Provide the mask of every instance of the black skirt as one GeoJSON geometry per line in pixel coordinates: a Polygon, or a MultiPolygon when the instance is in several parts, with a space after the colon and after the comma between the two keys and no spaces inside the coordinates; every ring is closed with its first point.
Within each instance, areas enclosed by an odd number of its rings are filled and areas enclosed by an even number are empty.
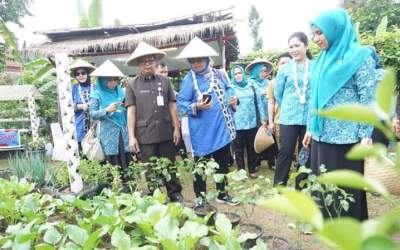
{"type": "MultiPolygon", "coordinates": [[[[355,171],[361,174],[364,174],[364,161],[354,161],[346,159],[345,154],[356,144],[330,144],[322,142],[318,142],[313,140],[311,146],[311,167],[314,173],[318,175],[320,174],[319,167],[324,164],[328,172],[333,170],[346,169],[355,171]]],[[[348,211],[342,210],[340,217],[352,217],[360,221],[368,219],[368,214],[366,194],[365,191],[347,188],[343,188],[348,194],[352,194],[355,202],[349,202],[349,207],[348,211]]],[[[321,209],[325,219],[330,217],[326,207],[322,205],[320,193],[319,196],[321,209]]],[[[333,208],[328,208],[331,216],[334,217],[338,217],[333,208]]],[[[338,196],[333,195],[334,201],[338,203],[338,196]]]]}
{"type": "Polygon", "coordinates": [[[125,152],[124,143],[122,136],[120,132],[119,139],[119,150],[118,155],[107,155],[105,161],[106,159],[106,162],[116,166],[119,166],[120,168],[121,175],[123,182],[126,182],[128,178],[126,177],[128,170],[129,164],[132,160],[132,158],[131,153],[127,152],[125,152]]]}

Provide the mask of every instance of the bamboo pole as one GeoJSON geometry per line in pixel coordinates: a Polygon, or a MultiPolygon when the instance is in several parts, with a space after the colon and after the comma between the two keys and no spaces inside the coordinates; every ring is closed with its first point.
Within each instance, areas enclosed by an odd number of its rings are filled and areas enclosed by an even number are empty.
{"type": "Polygon", "coordinates": [[[82,190],[83,186],[83,182],[81,176],[77,172],[80,163],[80,159],[79,154],[78,145],[76,137],[76,132],[74,115],[74,111],[71,88],[71,83],[69,74],[68,70],[70,63],[69,57],[65,53],[61,53],[55,55],[57,78],[57,86],[59,95],[58,98],[60,106],[62,125],[68,160],[68,169],[70,181],[70,188],[72,192],[76,193],[82,190]]]}

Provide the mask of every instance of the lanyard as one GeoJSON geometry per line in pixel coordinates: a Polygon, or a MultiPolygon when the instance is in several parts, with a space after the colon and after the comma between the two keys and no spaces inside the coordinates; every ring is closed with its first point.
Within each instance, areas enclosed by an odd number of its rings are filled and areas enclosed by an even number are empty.
{"type": "Polygon", "coordinates": [[[202,100],[203,94],[210,94],[213,89],[213,88],[216,83],[214,73],[211,69],[210,75],[211,73],[211,82],[209,87],[205,92],[201,92],[199,89],[195,73],[192,69],[191,71],[192,76],[193,80],[193,83],[195,90],[196,91],[198,100],[202,100]]]}
{"type": "Polygon", "coordinates": [[[308,76],[309,66],[308,61],[306,58],[305,67],[305,68],[303,76],[303,86],[302,91],[300,90],[298,82],[297,67],[297,65],[295,61],[293,61],[292,68],[292,76],[294,80],[295,90],[296,88],[296,93],[299,98],[299,103],[301,104],[305,104],[306,100],[306,94],[308,83],[308,76]]]}

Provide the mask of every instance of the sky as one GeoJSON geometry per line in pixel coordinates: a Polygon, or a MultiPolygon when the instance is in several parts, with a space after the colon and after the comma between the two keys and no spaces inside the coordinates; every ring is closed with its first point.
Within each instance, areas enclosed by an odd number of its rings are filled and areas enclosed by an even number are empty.
{"type": "MultiPolygon", "coordinates": [[[[196,12],[221,9],[233,6],[235,18],[239,20],[236,28],[241,55],[245,55],[250,52],[253,44],[247,24],[248,13],[251,5],[255,6],[263,19],[260,29],[260,33],[263,39],[265,49],[284,49],[287,45],[287,39],[292,32],[303,31],[309,34],[309,24],[322,10],[338,6],[338,0],[241,0],[207,0],[193,1],[171,0],[146,0],[142,1],[134,0],[103,0],[103,25],[112,25],[117,17],[123,25],[149,23],[192,14],[196,12]]],[[[8,25],[16,35],[21,45],[25,41],[27,45],[45,41],[45,37],[32,34],[36,31],[70,28],[78,28],[77,0],[35,0],[30,9],[34,16],[26,17],[21,20],[24,25],[23,30],[16,25],[8,25]]],[[[82,0],[85,5],[89,5],[92,0],[82,0]]]]}

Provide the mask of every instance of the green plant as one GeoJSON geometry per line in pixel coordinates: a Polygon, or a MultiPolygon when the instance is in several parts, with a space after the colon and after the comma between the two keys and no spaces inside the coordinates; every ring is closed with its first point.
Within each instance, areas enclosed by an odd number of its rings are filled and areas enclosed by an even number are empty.
{"type": "Polygon", "coordinates": [[[113,182],[113,176],[112,172],[117,178],[117,176],[115,171],[119,171],[118,166],[114,166],[110,164],[102,164],[96,161],[85,160],[81,160],[79,169],[82,176],[84,182],[90,185],[105,184],[109,184],[113,182]]]}
{"type": "Polygon", "coordinates": [[[7,160],[13,173],[20,179],[26,179],[31,182],[34,182],[39,187],[46,185],[54,186],[56,179],[56,174],[54,168],[49,160],[45,159],[41,155],[37,154],[16,154],[7,160]]]}

